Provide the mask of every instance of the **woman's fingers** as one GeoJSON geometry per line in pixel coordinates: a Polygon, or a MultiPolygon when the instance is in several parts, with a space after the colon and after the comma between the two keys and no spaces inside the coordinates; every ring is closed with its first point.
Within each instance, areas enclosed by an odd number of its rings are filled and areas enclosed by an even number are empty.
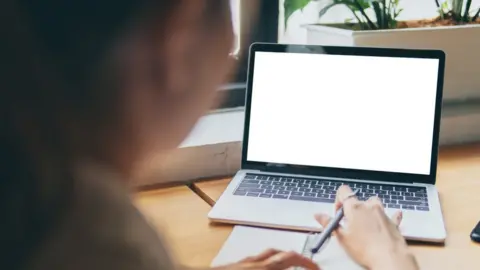
{"type": "MultiPolygon", "coordinates": [[[[384,207],[383,204],[380,199],[376,196],[369,198],[366,203],[369,207],[383,211],[384,211],[384,207]]],[[[398,211],[394,213],[394,214],[391,218],[392,223],[398,228],[401,222],[403,217],[403,213],[400,211],[398,211]]]]}
{"type": "Polygon", "coordinates": [[[329,223],[331,219],[331,217],[329,215],[325,214],[317,214],[314,216],[317,221],[318,222],[325,228],[329,223]]]}
{"type": "Polygon", "coordinates": [[[311,260],[295,252],[280,252],[270,257],[265,260],[263,265],[265,269],[270,270],[280,270],[287,269],[293,267],[299,267],[311,270],[319,270],[318,265],[311,260]]]}
{"type": "MultiPolygon", "coordinates": [[[[330,223],[331,219],[331,217],[326,214],[316,214],[314,217],[322,226],[324,229],[330,223]]],[[[333,231],[333,235],[337,236],[340,238],[344,232],[344,229],[340,226],[335,230],[333,231]]]]}
{"type": "Polygon", "coordinates": [[[403,212],[399,210],[400,211],[395,212],[391,219],[392,219],[392,221],[395,225],[398,228],[400,225],[402,221],[403,217],[403,212]]]}
{"type": "Polygon", "coordinates": [[[263,261],[281,252],[280,250],[274,249],[268,249],[257,255],[249,257],[246,258],[239,262],[256,262],[263,261]]]}
{"type": "Polygon", "coordinates": [[[372,208],[380,210],[384,210],[384,207],[382,202],[379,197],[375,196],[371,197],[366,201],[366,203],[367,205],[372,208]]]}
{"type": "Polygon", "coordinates": [[[346,185],[342,185],[337,189],[335,203],[335,210],[337,210],[342,206],[342,202],[351,194],[353,193],[353,192],[350,187],[346,185]]]}

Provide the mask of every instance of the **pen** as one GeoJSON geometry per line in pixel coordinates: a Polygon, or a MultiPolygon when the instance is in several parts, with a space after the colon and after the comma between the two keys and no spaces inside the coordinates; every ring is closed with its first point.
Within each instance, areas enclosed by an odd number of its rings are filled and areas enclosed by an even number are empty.
{"type": "MultiPolygon", "coordinates": [[[[344,215],[343,205],[337,212],[334,218],[328,225],[320,235],[320,238],[318,243],[315,247],[311,249],[312,254],[316,254],[325,242],[331,235],[333,231],[337,228],[344,215]]],[[[354,196],[359,192],[359,188],[352,193],[349,197],[354,196]]]]}

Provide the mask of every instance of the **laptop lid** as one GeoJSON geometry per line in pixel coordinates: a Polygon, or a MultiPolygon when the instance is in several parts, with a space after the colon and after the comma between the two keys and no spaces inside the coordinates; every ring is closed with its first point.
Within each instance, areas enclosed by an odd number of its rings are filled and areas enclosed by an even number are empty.
{"type": "Polygon", "coordinates": [[[242,168],[274,172],[397,182],[434,184],[436,179],[439,131],[445,59],[445,53],[437,50],[418,50],[274,44],[256,43],[251,46],[250,51],[242,162],[242,168]]]}

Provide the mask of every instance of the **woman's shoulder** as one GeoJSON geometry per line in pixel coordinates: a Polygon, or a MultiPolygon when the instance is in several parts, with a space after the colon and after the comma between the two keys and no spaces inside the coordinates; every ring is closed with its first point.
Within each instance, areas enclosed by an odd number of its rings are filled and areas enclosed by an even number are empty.
{"type": "Polygon", "coordinates": [[[128,189],[122,185],[120,178],[110,171],[100,167],[91,165],[81,167],[76,176],[72,205],[62,222],[54,232],[44,242],[31,263],[31,269],[145,269],[174,269],[174,264],[161,236],[153,229],[133,204],[128,193],[128,189]]]}

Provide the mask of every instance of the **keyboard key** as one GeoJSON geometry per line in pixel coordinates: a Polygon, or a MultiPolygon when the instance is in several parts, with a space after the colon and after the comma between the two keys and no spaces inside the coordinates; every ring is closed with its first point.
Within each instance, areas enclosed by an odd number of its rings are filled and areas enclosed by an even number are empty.
{"type": "Polygon", "coordinates": [[[330,195],[328,194],[317,194],[316,198],[317,197],[320,198],[329,199],[330,197],[330,195]]]}
{"type": "Polygon", "coordinates": [[[273,189],[273,186],[271,185],[261,185],[260,188],[265,189],[273,189]]]}
{"type": "Polygon", "coordinates": [[[264,190],[265,189],[260,189],[251,188],[244,190],[248,192],[258,193],[262,193],[264,190]]]}
{"type": "Polygon", "coordinates": [[[237,191],[233,193],[235,194],[233,195],[237,195],[244,196],[248,193],[244,191],[237,191]]]}
{"type": "Polygon", "coordinates": [[[402,209],[415,210],[415,207],[410,205],[402,205],[401,207],[402,209]]]}
{"type": "Polygon", "coordinates": [[[301,187],[303,188],[298,188],[298,191],[306,192],[310,192],[313,190],[309,188],[305,188],[301,187]]]}
{"type": "Polygon", "coordinates": [[[274,181],[273,180],[272,185],[283,185],[283,183],[281,182],[274,181]]]}
{"type": "Polygon", "coordinates": [[[311,185],[317,185],[318,183],[318,181],[316,180],[308,180],[304,183],[307,183],[311,185]]]}
{"type": "Polygon", "coordinates": [[[260,184],[267,185],[271,185],[272,183],[272,181],[264,180],[260,181],[260,184]]]}
{"type": "Polygon", "coordinates": [[[282,195],[289,195],[290,193],[290,191],[278,191],[277,194],[282,195]]]}
{"type": "Polygon", "coordinates": [[[390,195],[378,194],[380,195],[376,195],[380,198],[385,199],[389,199],[390,197],[390,195]]]}
{"type": "Polygon", "coordinates": [[[245,177],[245,179],[256,179],[256,176],[255,175],[251,175],[247,174],[245,177]]]}
{"type": "Polygon", "coordinates": [[[331,185],[337,187],[337,188],[341,186],[342,184],[342,182],[332,182],[331,185]]]}
{"type": "Polygon", "coordinates": [[[398,201],[399,204],[404,205],[420,205],[423,203],[421,202],[405,201],[400,201],[402,200],[398,201]]]}
{"type": "Polygon", "coordinates": [[[315,197],[310,197],[294,196],[290,196],[289,199],[292,200],[306,201],[317,202],[330,203],[332,203],[336,200],[323,198],[315,197]]]}
{"type": "Polygon", "coordinates": [[[422,187],[409,187],[408,190],[408,192],[421,193],[426,193],[426,189],[422,187]]]}
{"type": "Polygon", "coordinates": [[[296,183],[303,183],[303,180],[301,179],[293,179],[293,181],[291,182],[296,183]]]}
{"type": "Polygon", "coordinates": [[[412,196],[413,198],[414,194],[415,193],[409,192],[401,192],[403,193],[399,195],[408,196],[412,196]]]}
{"type": "Polygon", "coordinates": [[[322,189],[327,190],[334,190],[337,188],[334,186],[326,186],[322,189]]]}
{"type": "Polygon", "coordinates": [[[388,204],[388,206],[386,207],[391,208],[399,209],[402,207],[400,205],[396,204],[388,204]]]}
{"type": "Polygon", "coordinates": [[[336,194],[336,191],[334,190],[325,190],[325,194],[336,194]]]}
{"type": "Polygon", "coordinates": [[[284,186],[289,187],[297,187],[297,183],[285,183],[284,186]]]}
{"type": "Polygon", "coordinates": [[[404,199],[403,196],[397,196],[393,195],[392,194],[391,199],[398,200],[403,200],[404,199]]]}
{"type": "Polygon", "coordinates": [[[335,194],[331,194],[330,193],[329,198],[334,199],[336,198],[336,195],[335,194]]]}
{"type": "Polygon", "coordinates": [[[271,198],[272,196],[272,194],[260,194],[259,197],[264,198],[271,198]]]}
{"type": "Polygon", "coordinates": [[[375,193],[379,195],[387,195],[388,193],[388,191],[382,190],[375,190],[375,193]]]}
{"type": "Polygon", "coordinates": [[[259,193],[254,193],[251,192],[247,193],[247,196],[254,197],[258,197],[259,195],[259,193]]]}
{"type": "Polygon", "coordinates": [[[405,196],[405,200],[408,201],[425,201],[426,199],[427,198],[421,197],[417,197],[405,196]]]}
{"type": "Polygon", "coordinates": [[[381,186],[376,184],[368,184],[369,189],[380,189],[381,186]]]}
{"type": "Polygon", "coordinates": [[[269,177],[268,180],[273,181],[278,181],[279,178],[277,177],[269,177]]]}
{"type": "Polygon", "coordinates": [[[289,191],[298,191],[298,188],[296,187],[287,187],[286,190],[289,191]]]}
{"type": "Polygon", "coordinates": [[[284,179],[285,182],[292,182],[293,180],[293,178],[281,178],[284,179]]]}
{"type": "Polygon", "coordinates": [[[255,179],[262,180],[266,180],[269,178],[266,176],[257,176],[257,178],[255,179]]]}
{"type": "Polygon", "coordinates": [[[358,189],[359,188],[366,189],[368,188],[368,184],[358,183],[357,184],[358,189]]]}
{"type": "Polygon", "coordinates": [[[376,191],[372,189],[367,189],[366,188],[365,193],[376,194],[376,191]]]}
{"type": "Polygon", "coordinates": [[[288,195],[273,195],[272,198],[283,199],[288,199],[288,195]]]}
{"type": "Polygon", "coordinates": [[[277,190],[265,190],[264,193],[267,194],[276,194],[277,192],[277,190]]]}
{"type": "Polygon", "coordinates": [[[304,193],[302,192],[291,192],[291,195],[298,196],[303,196],[304,193]]]}
{"type": "Polygon", "coordinates": [[[308,184],[299,183],[297,186],[300,188],[308,188],[311,186],[308,184]]]}
{"type": "Polygon", "coordinates": [[[389,194],[392,195],[396,195],[397,196],[402,195],[402,192],[398,191],[389,191],[389,194]]]}
{"type": "Polygon", "coordinates": [[[323,193],[324,191],[324,190],[316,188],[314,188],[313,187],[312,192],[319,193],[323,193]]]}
{"type": "Polygon", "coordinates": [[[243,180],[242,183],[247,184],[259,184],[260,181],[258,180],[243,180]]]}
{"type": "Polygon", "coordinates": [[[429,207],[416,206],[416,210],[423,211],[429,211],[429,207]]]}
{"type": "Polygon", "coordinates": [[[273,189],[276,190],[286,190],[286,187],[284,186],[273,186],[273,189]]]}
{"type": "Polygon", "coordinates": [[[381,190],[389,191],[393,191],[394,189],[394,187],[389,185],[383,185],[381,188],[381,190]]]}
{"type": "Polygon", "coordinates": [[[378,196],[376,194],[372,193],[365,193],[365,197],[367,197],[368,198],[378,196]]]}
{"type": "Polygon", "coordinates": [[[311,185],[311,188],[317,189],[321,189],[324,187],[321,185],[311,185]]]}
{"type": "Polygon", "coordinates": [[[245,184],[241,183],[239,187],[248,188],[260,188],[261,186],[262,185],[256,184],[245,184]]]}
{"type": "Polygon", "coordinates": [[[304,196],[311,197],[316,197],[317,193],[307,192],[306,193],[305,191],[304,196]]]}
{"type": "Polygon", "coordinates": [[[396,186],[394,187],[395,191],[407,191],[407,188],[405,187],[398,187],[396,186]]]}
{"type": "Polygon", "coordinates": [[[428,196],[426,194],[422,193],[415,193],[415,197],[420,197],[425,198],[428,196]]]}

